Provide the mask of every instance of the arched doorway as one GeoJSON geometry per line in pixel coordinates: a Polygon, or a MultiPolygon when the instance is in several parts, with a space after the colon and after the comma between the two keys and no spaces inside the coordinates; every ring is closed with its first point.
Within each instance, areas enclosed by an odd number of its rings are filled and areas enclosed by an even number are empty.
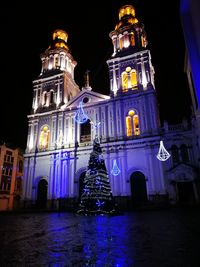
{"type": "Polygon", "coordinates": [[[37,193],[37,207],[40,208],[46,208],[47,202],[47,192],[48,184],[46,180],[45,179],[41,179],[38,184],[37,193]]]}
{"type": "Polygon", "coordinates": [[[146,202],[147,201],[147,197],[146,180],[144,174],[138,171],[137,171],[132,174],[130,179],[131,187],[131,192],[132,202],[134,206],[140,205],[146,202]]]}
{"type": "Polygon", "coordinates": [[[177,182],[178,199],[180,205],[184,205],[193,204],[195,203],[195,199],[193,186],[193,182],[191,181],[187,182],[177,182]]]}
{"type": "Polygon", "coordinates": [[[86,172],[84,172],[80,175],[79,182],[79,200],[81,196],[81,195],[83,192],[84,184],[84,180],[86,172]]]}

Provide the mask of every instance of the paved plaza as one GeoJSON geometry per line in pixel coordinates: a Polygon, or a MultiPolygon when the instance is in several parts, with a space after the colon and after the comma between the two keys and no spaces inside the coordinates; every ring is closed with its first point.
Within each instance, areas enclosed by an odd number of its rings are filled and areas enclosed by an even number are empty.
{"type": "Polygon", "coordinates": [[[96,267],[195,267],[200,267],[200,207],[188,207],[186,208],[171,208],[163,210],[139,211],[127,212],[118,216],[79,216],[72,213],[64,212],[56,213],[44,212],[4,213],[0,213],[0,267],[73,267],[91,266],[96,267]]]}

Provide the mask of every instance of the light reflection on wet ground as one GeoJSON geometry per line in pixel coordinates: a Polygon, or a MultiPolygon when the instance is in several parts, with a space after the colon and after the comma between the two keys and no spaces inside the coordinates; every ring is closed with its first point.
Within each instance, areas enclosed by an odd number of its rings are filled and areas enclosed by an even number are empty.
{"type": "Polygon", "coordinates": [[[200,239],[200,208],[173,208],[173,209],[158,211],[144,211],[128,213],[113,217],[105,216],[98,216],[90,217],[78,216],[72,213],[20,213],[0,214],[0,267],[38,267],[42,266],[55,267],[83,267],[87,266],[100,267],[186,267],[200,267],[200,253],[199,249],[200,239]]]}

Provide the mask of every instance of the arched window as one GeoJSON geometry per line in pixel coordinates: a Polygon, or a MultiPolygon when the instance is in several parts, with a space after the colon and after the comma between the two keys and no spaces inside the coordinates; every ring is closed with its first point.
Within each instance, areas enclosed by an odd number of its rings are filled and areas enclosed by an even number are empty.
{"type": "Polygon", "coordinates": [[[50,91],[50,104],[53,104],[54,102],[54,92],[52,91],[50,91]]]}
{"type": "Polygon", "coordinates": [[[119,46],[121,50],[123,47],[123,40],[124,38],[122,34],[119,38],[119,46]]]}
{"type": "Polygon", "coordinates": [[[188,162],[189,160],[188,149],[186,145],[184,144],[183,143],[180,147],[180,152],[182,161],[188,162]]]}
{"type": "Polygon", "coordinates": [[[48,147],[49,139],[49,135],[50,133],[49,128],[48,126],[44,126],[41,131],[39,141],[39,148],[42,149],[47,149],[48,147]]]}
{"type": "Polygon", "coordinates": [[[137,114],[136,114],[134,110],[130,110],[128,113],[128,115],[126,117],[126,135],[129,136],[140,135],[139,118],[137,114]]]}
{"type": "Polygon", "coordinates": [[[134,68],[133,71],[132,69],[130,73],[131,81],[131,86],[134,90],[137,85],[137,78],[136,71],[134,68]]]}
{"type": "Polygon", "coordinates": [[[142,47],[145,47],[144,37],[142,35],[141,37],[141,43],[142,47]]]}
{"type": "Polygon", "coordinates": [[[135,41],[134,32],[131,32],[130,35],[130,42],[131,46],[135,46],[135,41]]]}
{"type": "Polygon", "coordinates": [[[128,90],[128,76],[127,72],[123,72],[122,75],[122,91],[124,92],[128,90]]]}
{"type": "Polygon", "coordinates": [[[46,105],[47,101],[47,92],[44,92],[43,95],[43,105],[46,105]]]}
{"type": "Polygon", "coordinates": [[[137,89],[137,74],[135,69],[130,69],[132,68],[128,66],[124,72],[123,71],[121,75],[122,81],[122,91],[125,92],[132,88],[133,89],[137,89]]]}
{"type": "Polygon", "coordinates": [[[179,151],[177,146],[176,145],[172,145],[171,150],[173,163],[178,163],[179,161],[179,151]]]}

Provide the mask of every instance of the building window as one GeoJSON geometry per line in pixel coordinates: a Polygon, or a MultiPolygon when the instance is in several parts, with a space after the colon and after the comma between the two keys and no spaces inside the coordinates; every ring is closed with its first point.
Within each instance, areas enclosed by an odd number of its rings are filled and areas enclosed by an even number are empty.
{"type": "Polygon", "coordinates": [[[80,142],[82,143],[86,142],[90,142],[91,140],[91,127],[90,120],[86,120],[88,121],[86,122],[85,123],[80,125],[80,142]]]}
{"type": "Polygon", "coordinates": [[[126,117],[126,134],[129,138],[129,136],[133,136],[140,135],[139,118],[137,114],[136,114],[134,110],[130,110],[128,113],[128,115],[126,117]]]}
{"type": "Polygon", "coordinates": [[[136,70],[134,69],[135,70],[131,70],[130,74],[131,80],[131,86],[134,90],[137,85],[137,79],[136,70]]]}
{"type": "Polygon", "coordinates": [[[43,95],[43,105],[46,105],[47,103],[47,92],[44,92],[43,95]]]}
{"type": "Polygon", "coordinates": [[[119,38],[119,46],[121,50],[123,47],[123,40],[125,38],[121,35],[119,38]]]}
{"type": "Polygon", "coordinates": [[[127,72],[123,72],[122,75],[122,91],[124,92],[128,91],[128,76],[127,72]]]}
{"type": "Polygon", "coordinates": [[[131,46],[135,46],[135,41],[134,32],[131,32],[130,37],[130,42],[131,46]]]}
{"type": "Polygon", "coordinates": [[[183,143],[180,147],[180,152],[182,161],[187,162],[189,161],[189,158],[187,146],[184,144],[183,143]]]}
{"type": "Polygon", "coordinates": [[[52,91],[50,91],[50,104],[53,104],[54,102],[54,92],[52,91]]]}
{"type": "Polygon", "coordinates": [[[0,185],[0,190],[3,191],[9,191],[10,189],[11,181],[11,177],[7,176],[3,176],[2,174],[1,184],[0,185]]]}
{"type": "Polygon", "coordinates": [[[176,145],[172,145],[171,150],[173,163],[178,163],[179,161],[179,154],[178,147],[176,145]]]}
{"type": "Polygon", "coordinates": [[[47,149],[48,147],[49,139],[49,135],[50,133],[49,128],[48,126],[44,126],[41,131],[39,141],[39,148],[42,149],[47,149]]]}
{"type": "Polygon", "coordinates": [[[137,74],[135,69],[131,69],[131,67],[127,67],[125,71],[124,72],[123,71],[121,75],[122,83],[122,91],[124,92],[128,91],[129,88],[136,89],[137,87],[137,74]]]}

